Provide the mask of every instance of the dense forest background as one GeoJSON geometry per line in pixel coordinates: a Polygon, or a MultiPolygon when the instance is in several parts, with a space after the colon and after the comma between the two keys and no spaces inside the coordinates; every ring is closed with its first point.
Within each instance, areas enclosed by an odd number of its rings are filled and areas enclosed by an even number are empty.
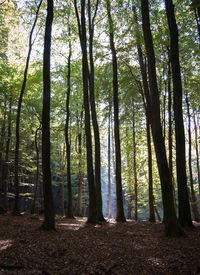
{"type": "MultiPolygon", "coordinates": [[[[79,1],[70,1],[54,0],[54,15],[51,37],[51,107],[50,111],[51,169],[51,177],[55,214],[68,217],[92,215],[89,205],[95,196],[97,200],[97,210],[101,218],[101,193],[103,217],[116,217],[123,220],[123,211],[125,218],[161,220],[163,216],[163,191],[160,184],[162,175],[158,171],[158,157],[155,153],[156,132],[154,122],[154,109],[160,119],[162,134],[171,180],[175,212],[180,214],[178,193],[177,172],[177,158],[178,130],[175,118],[176,114],[175,96],[176,90],[174,80],[176,76],[173,65],[173,39],[171,35],[166,10],[168,1],[153,0],[149,1],[79,1]],[[145,4],[149,5],[150,26],[155,56],[155,68],[157,80],[158,102],[151,89],[151,70],[149,64],[153,64],[150,59],[144,29],[145,19],[144,12],[145,4]],[[148,103],[148,96],[145,92],[144,77],[146,71],[152,105],[148,103]],[[92,181],[91,169],[94,173],[92,181]],[[150,132],[154,133],[153,139],[150,132]]],[[[46,31],[45,24],[47,6],[53,1],[31,1],[5,0],[0,3],[0,177],[1,211],[16,210],[16,198],[19,199],[19,212],[30,210],[34,213],[44,213],[43,194],[44,175],[42,165],[45,161],[42,151],[44,130],[44,55],[46,31]]],[[[181,104],[184,132],[185,166],[181,167],[187,174],[187,191],[191,208],[192,218],[199,222],[200,173],[199,169],[200,103],[200,6],[199,1],[177,0],[174,4],[174,13],[178,30],[179,47],[177,53],[181,69],[180,74],[182,86],[181,104]]]]}

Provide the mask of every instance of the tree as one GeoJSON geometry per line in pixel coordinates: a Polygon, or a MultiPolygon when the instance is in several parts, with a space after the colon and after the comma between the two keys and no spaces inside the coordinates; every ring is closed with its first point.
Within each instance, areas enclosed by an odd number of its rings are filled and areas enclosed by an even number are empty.
{"type": "Polygon", "coordinates": [[[195,114],[193,116],[194,125],[195,135],[195,147],[196,153],[197,165],[196,163],[197,167],[197,170],[198,184],[199,196],[200,194],[200,174],[199,159],[199,152],[198,139],[197,130],[197,126],[195,114]]]}
{"type": "Polygon", "coordinates": [[[10,94],[9,105],[8,123],[7,136],[6,147],[5,164],[5,172],[3,180],[4,180],[4,207],[5,211],[8,211],[8,200],[7,196],[8,188],[8,182],[9,170],[9,166],[8,161],[9,163],[9,154],[10,148],[11,136],[12,118],[11,119],[12,111],[12,97],[10,94]]]}
{"type": "Polygon", "coordinates": [[[101,184],[101,158],[100,139],[99,128],[97,119],[96,108],[95,100],[94,85],[94,69],[93,50],[93,46],[94,26],[95,20],[98,8],[99,2],[98,0],[97,0],[96,5],[96,6],[93,18],[91,18],[91,7],[90,0],[88,0],[88,8],[89,30],[89,61],[90,59],[89,65],[90,63],[89,69],[90,67],[89,74],[89,84],[90,98],[91,114],[94,133],[95,149],[95,175],[96,191],[97,207],[97,211],[98,219],[100,222],[105,220],[103,216],[102,209],[102,203],[101,184]]]}
{"type": "Polygon", "coordinates": [[[109,27],[110,47],[112,55],[113,77],[113,94],[114,116],[114,126],[115,148],[115,154],[116,160],[115,165],[116,165],[115,169],[116,175],[115,181],[116,179],[116,185],[117,207],[117,212],[116,221],[121,222],[125,221],[124,211],[123,206],[122,192],[121,171],[121,154],[120,143],[119,122],[118,91],[118,79],[117,62],[117,58],[115,46],[114,41],[114,26],[111,14],[111,9],[110,0],[106,0],[106,4],[107,12],[109,27]]]}
{"type": "Polygon", "coordinates": [[[36,158],[36,177],[34,189],[34,193],[33,200],[31,208],[31,213],[34,214],[35,212],[36,201],[37,197],[39,182],[39,156],[38,139],[38,133],[41,129],[41,125],[36,129],[35,134],[35,142],[36,158]]]}
{"type": "Polygon", "coordinates": [[[14,206],[13,213],[14,214],[18,215],[20,211],[19,210],[19,178],[18,174],[19,168],[19,156],[20,136],[20,120],[22,101],[26,86],[29,64],[32,48],[35,41],[35,40],[36,39],[32,40],[33,34],[37,21],[39,13],[40,8],[43,1],[44,0],[41,0],[37,8],[34,22],[32,27],[31,30],[29,38],[29,46],[28,53],[26,61],[26,66],[25,66],[23,83],[21,88],[20,95],[18,102],[17,114],[16,121],[16,135],[15,154],[15,202],[14,206]]]}
{"type": "Polygon", "coordinates": [[[174,93],[173,94],[173,103],[175,126],[176,150],[176,169],[177,173],[178,193],[179,204],[178,206],[179,216],[179,220],[182,226],[193,226],[191,218],[191,214],[190,209],[188,192],[187,185],[186,165],[185,156],[185,139],[183,118],[182,107],[182,88],[180,67],[179,58],[178,34],[178,30],[175,17],[174,10],[174,6],[172,0],[165,0],[165,4],[168,23],[170,35],[170,50],[171,58],[170,58],[172,69],[172,76],[174,93]]]}
{"type": "Polygon", "coordinates": [[[151,138],[151,129],[150,131],[151,125],[151,102],[147,75],[147,71],[146,66],[144,62],[143,52],[142,49],[139,36],[139,26],[137,16],[136,9],[134,5],[132,5],[133,12],[134,16],[134,21],[136,30],[135,33],[136,39],[136,43],[138,58],[140,66],[140,73],[141,71],[143,89],[141,89],[142,96],[144,107],[146,118],[146,129],[147,137],[148,157],[148,170],[149,190],[149,221],[154,222],[155,222],[154,204],[153,199],[153,185],[152,164],[152,159],[151,138]]]}
{"type": "Polygon", "coordinates": [[[135,108],[134,99],[132,100],[133,110],[133,116],[132,120],[133,126],[133,163],[134,181],[134,216],[135,220],[138,220],[138,188],[137,171],[136,153],[136,139],[135,122],[135,108]]]}
{"type": "Polygon", "coordinates": [[[43,99],[42,122],[42,168],[43,176],[44,212],[44,220],[42,228],[46,230],[54,230],[55,228],[54,205],[53,200],[51,178],[50,150],[51,145],[50,142],[50,100],[51,90],[50,67],[51,42],[51,33],[52,29],[54,5],[53,0],[47,0],[47,13],[45,31],[44,43],[43,66],[43,99]]]}
{"type": "Polygon", "coordinates": [[[154,145],[157,161],[159,173],[161,184],[163,204],[164,212],[165,232],[166,236],[180,236],[185,235],[180,225],[176,216],[174,205],[172,183],[170,173],[167,161],[165,146],[164,141],[162,134],[162,130],[160,116],[160,106],[158,89],[157,82],[155,63],[155,57],[152,36],[150,27],[149,10],[148,0],[141,0],[142,19],[142,23],[144,39],[145,47],[148,60],[148,68],[149,80],[151,103],[151,110],[152,118],[151,123],[152,133],[154,145]]]}
{"type": "MultiPolygon", "coordinates": [[[[67,85],[67,89],[66,108],[66,114],[65,133],[66,150],[67,156],[67,176],[68,196],[68,202],[67,217],[72,219],[74,218],[73,211],[72,193],[71,178],[71,148],[69,134],[69,130],[70,114],[69,105],[70,101],[71,83],[71,62],[72,48],[71,41],[69,41],[69,48],[68,63],[67,68],[68,66],[67,85]]],[[[70,27],[68,24],[68,32],[70,38],[70,27]]],[[[69,21],[69,17],[68,15],[68,19],[69,21]]]]}
{"type": "Polygon", "coordinates": [[[190,110],[190,106],[187,93],[186,91],[185,98],[185,99],[187,107],[188,125],[188,162],[189,172],[190,180],[191,196],[192,212],[193,210],[194,220],[199,223],[200,219],[198,211],[196,196],[195,197],[194,183],[192,167],[192,146],[191,129],[191,119],[190,110]]]}
{"type": "Polygon", "coordinates": [[[81,23],[80,20],[77,5],[76,0],[74,0],[74,3],[76,14],[78,24],[79,36],[81,46],[82,54],[82,65],[83,87],[83,93],[85,116],[85,129],[86,137],[87,159],[87,173],[88,177],[89,195],[89,205],[88,218],[87,223],[95,223],[98,221],[97,214],[97,209],[96,192],[94,176],[93,167],[92,144],[91,132],[90,121],[90,110],[89,106],[88,85],[89,73],[87,53],[87,44],[85,14],[85,0],[81,0],[81,23]]]}
{"type": "Polygon", "coordinates": [[[111,198],[111,104],[109,101],[109,106],[108,123],[108,218],[111,218],[112,216],[111,198]]]}

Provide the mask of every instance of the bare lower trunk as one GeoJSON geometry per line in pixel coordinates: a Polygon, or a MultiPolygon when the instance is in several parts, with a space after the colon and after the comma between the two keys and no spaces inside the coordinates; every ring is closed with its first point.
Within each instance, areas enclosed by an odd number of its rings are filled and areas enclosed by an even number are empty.
{"type": "Polygon", "coordinates": [[[187,110],[188,120],[188,150],[189,154],[188,159],[188,163],[190,179],[191,197],[191,204],[194,217],[194,220],[199,223],[200,219],[198,211],[197,202],[194,189],[193,171],[192,170],[192,148],[191,131],[191,125],[190,108],[187,94],[186,97],[187,110]]]}
{"type": "Polygon", "coordinates": [[[89,98],[88,91],[88,82],[89,76],[88,74],[89,72],[87,54],[87,40],[86,33],[85,10],[85,0],[81,0],[81,20],[80,22],[79,15],[76,0],[74,0],[74,4],[78,23],[79,35],[81,45],[82,53],[82,64],[83,86],[83,91],[84,97],[83,95],[85,114],[85,128],[86,138],[87,160],[87,174],[88,178],[89,196],[89,203],[88,218],[87,223],[97,223],[98,221],[97,212],[97,208],[96,191],[94,175],[93,166],[92,141],[91,133],[90,118],[89,98]]]}
{"type": "Polygon", "coordinates": [[[133,127],[133,164],[134,180],[134,219],[137,220],[138,218],[138,188],[137,175],[137,171],[136,166],[137,168],[136,157],[136,148],[135,125],[135,115],[134,104],[134,100],[132,104],[133,106],[133,119],[132,123],[133,127]]]}
{"type": "Polygon", "coordinates": [[[82,203],[83,187],[83,176],[84,178],[82,163],[82,123],[83,111],[81,111],[80,122],[80,129],[78,135],[78,155],[79,161],[78,168],[79,166],[78,184],[78,216],[83,216],[83,207],[82,203]]]}
{"type": "Polygon", "coordinates": [[[146,51],[148,60],[148,68],[150,89],[151,99],[151,112],[152,116],[151,123],[152,133],[154,145],[157,161],[159,174],[161,183],[161,187],[163,203],[165,222],[165,232],[166,236],[182,236],[184,233],[177,219],[174,206],[173,195],[172,183],[169,169],[167,161],[164,139],[162,135],[162,129],[160,117],[160,107],[159,94],[158,90],[156,73],[155,58],[153,43],[150,27],[149,11],[148,0],[141,0],[142,16],[143,31],[146,51]]]}
{"type": "MultiPolygon", "coordinates": [[[[70,112],[70,102],[71,82],[71,59],[72,51],[71,40],[69,43],[69,47],[68,66],[67,85],[67,89],[66,108],[66,114],[65,133],[66,150],[67,160],[67,177],[68,197],[68,201],[67,214],[67,218],[74,219],[73,210],[72,190],[71,177],[71,145],[69,136],[69,132],[70,112]]],[[[68,25],[69,31],[68,29],[69,34],[69,38],[70,36],[71,31],[70,30],[70,26],[68,25]]]]}
{"type": "Polygon", "coordinates": [[[199,159],[199,151],[198,140],[197,129],[197,125],[195,115],[193,117],[194,122],[195,138],[195,148],[196,152],[197,166],[197,172],[198,180],[198,184],[199,196],[200,194],[200,174],[199,159]]]}
{"type": "Polygon", "coordinates": [[[50,67],[50,63],[51,41],[51,34],[53,19],[53,11],[54,9],[53,4],[53,0],[47,0],[47,12],[45,32],[44,45],[43,68],[43,99],[42,122],[42,160],[43,182],[44,208],[44,219],[43,223],[42,228],[46,230],[55,230],[55,221],[54,206],[52,190],[51,175],[51,162],[50,157],[51,153],[50,132],[50,100],[51,90],[50,67]]]}
{"type": "Polygon", "coordinates": [[[108,218],[111,218],[112,216],[111,199],[111,107],[109,104],[109,113],[108,130],[108,218]]]}
{"type": "Polygon", "coordinates": [[[113,94],[114,116],[114,133],[115,141],[116,171],[116,186],[117,208],[117,212],[116,221],[121,222],[125,221],[126,220],[124,215],[123,200],[122,191],[121,170],[121,155],[120,140],[119,121],[119,117],[118,96],[118,75],[117,62],[117,58],[114,41],[114,28],[112,19],[111,15],[111,11],[110,0],[106,0],[107,14],[108,15],[109,27],[110,45],[112,57],[113,75],[113,94]]]}
{"type": "Polygon", "coordinates": [[[176,150],[176,167],[177,175],[178,193],[179,207],[178,205],[179,217],[179,221],[182,226],[193,226],[191,218],[191,214],[190,209],[188,192],[187,185],[186,165],[185,150],[185,138],[183,118],[182,103],[182,87],[179,57],[178,34],[178,30],[176,22],[174,10],[174,6],[172,0],[165,0],[166,12],[167,16],[170,35],[170,58],[172,70],[173,90],[174,90],[173,97],[173,104],[174,114],[175,128],[176,150]]]}
{"type": "Polygon", "coordinates": [[[41,128],[40,126],[39,129],[38,127],[35,133],[35,141],[36,157],[36,176],[34,190],[34,195],[32,204],[31,209],[31,214],[34,214],[35,213],[35,209],[37,197],[38,192],[39,180],[39,152],[37,138],[38,131],[42,129],[41,128]]]}
{"type": "Polygon", "coordinates": [[[94,24],[98,6],[99,1],[97,0],[96,5],[96,7],[93,18],[91,18],[91,11],[90,0],[88,0],[88,7],[89,29],[89,58],[90,62],[89,63],[90,67],[89,78],[90,102],[91,110],[92,123],[94,132],[95,152],[95,179],[96,187],[97,209],[97,213],[98,219],[100,222],[105,220],[103,216],[102,209],[102,202],[101,183],[101,159],[100,138],[99,128],[98,124],[96,110],[95,96],[94,77],[94,70],[93,49],[93,44],[94,28],[94,24]]]}
{"type": "Polygon", "coordinates": [[[29,64],[32,48],[34,41],[32,41],[32,38],[33,34],[37,21],[40,8],[43,1],[44,0],[41,0],[37,8],[35,19],[30,33],[29,40],[29,48],[27,57],[26,62],[26,64],[24,72],[24,77],[22,87],[20,92],[20,96],[18,102],[17,114],[16,121],[16,134],[15,153],[15,168],[14,179],[15,197],[13,213],[13,214],[18,215],[20,211],[19,210],[19,178],[18,174],[19,170],[19,156],[20,136],[20,121],[21,111],[23,96],[25,91],[27,79],[29,64]]]}
{"type": "Polygon", "coordinates": [[[4,186],[4,208],[7,213],[8,210],[8,199],[7,194],[8,190],[9,174],[9,163],[8,165],[9,159],[10,144],[11,138],[11,124],[12,102],[12,98],[10,98],[9,108],[8,123],[8,129],[7,133],[8,133],[7,137],[6,148],[5,165],[5,169],[4,186]]]}

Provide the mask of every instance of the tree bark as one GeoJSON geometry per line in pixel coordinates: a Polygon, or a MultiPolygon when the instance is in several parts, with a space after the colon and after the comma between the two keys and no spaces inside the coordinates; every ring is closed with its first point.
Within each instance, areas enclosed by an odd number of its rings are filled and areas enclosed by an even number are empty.
{"type": "MultiPolygon", "coordinates": [[[[71,42],[69,42],[69,47],[68,64],[67,87],[66,109],[66,114],[65,133],[66,150],[67,156],[67,176],[68,196],[68,203],[67,214],[67,218],[74,219],[73,210],[72,190],[71,179],[71,147],[69,135],[69,131],[70,111],[69,106],[70,101],[71,83],[71,63],[72,47],[71,42]]],[[[69,27],[69,38],[70,36],[70,25],[69,27]]]]}
{"type": "Polygon", "coordinates": [[[51,35],[53,19],[54,14],[53,13],[54,9],[53,4],[53,0],[47,0],[47,12],[44,43],[43,68],[43,99],[42,122],[42,160],[43,182],[43,186],[44,192],[43,190],[44,200],[44,220],[42,228],[46,230],[55,230],[55,219],[53,198],[52,189],[51,177],[50,154],[51,145],[50,142],[50,101],[51,91],[50,68],[50,64],[51,42],[51,35]]]}
{"type": "Polygon", "coordinates": [[[199,159],[199,153],[198,138],[197,129],[197,125],[195,115],[195,113],[193,117],[194,122],[195,138],[195,147],[196,153],[197,165],[196,163],[197,167],[197,172],[198,180],[198,184],[199,196],[200,194],[200,174],[199,159]]]}
{"type": "Polygon", "coordinates": [[[176,150],[176,168],[177,174],[178,192],[179,206],[178,204],[179,217],[179,221],[182,226],[193,226],[191,218],[191,214],[190,209],[188,192],[187,185],[186,165],[185,152],[185,138],[183,118],[182,107],[182,88],[180,68],[179,57],[178,34],[178,30],[175,17],[174,10],[174,6],[172,0],[165,0],[165,4],[167,16],[170,35],[170,47],[172,71],[173,89],[174,89],[173,98],[173,103],[175,126],[176,150]]]}
{"type": "Polygon", "coordinates": [[[11,117],[12,111],[12,97],[10,96],[9,108],[8,121],[7,139],[6,146],[5,164],[5,168],[4,183],[4,208],[7,213],[8,209],[8,199],[7,194],[8,190],[9,174],[9,163],[8,165],[9,159],[10,144],[11,138],[11,126],[12,121],[11,117]]]}
{"type": "Polygon", "coordinates": [[[151,123],[152,133],[154,145],[157,161],[161,185],[164,212],[165,222],[165,232],[166,236],[180,236],[185,235],[177,219],[174,206],[173,195],[172,183],[171,179],[168,165],[167,160],[164,139],[162,135],[162,129],[160,115],[160,105],[156,74],[155,59],[154,49],[150,27],[149,11],[148,0],[141,0],[142,18],[143,30],[145,46],[146,51],[148,60],[148,68],[150,89],[151,103],[151,112],[152,116],[151,123]]]}
{"type": "Polygon", "coordinates": [[[16,121],[16,134],[15,153],[15,165],[14,178],[15,198],[14,205],[13,214],[18,215],[20,214],[19,207],[19,178],[18,174],[19,168],[19,156],[20,136],[20,123],[21,109],[23,97],[25,91],[27,79],[29,64],[32,48],[33,45],[35,40],[32,41],[32,38],[33,34],[37,21],[40,8],[43,1],[44,0],[41,0],[37,8],[34,22],[30,33],[29,40],[29,47],[24,74],[24,77],[22,87],[20,92],[20,96],[18,102],[17,114],[16,121]]]}
{"type": "Polygon", "coordinates": [[[121,156],[120,141],[119,120],[119,116],[118,95],[118,75],[117,62],[117,58],[115,46],[114,41],[114,27],[112,19],[111,12],[110,0],[106,0],[107,15],[108,17],[109,28],[110,46],[112,55],[113,77],[113,94],[114,116],[114,129],[115,145],[116,167],[116,186],[117,208],[117,212],[116,221],[121,222],[122,222],[126,221],[124,213],[123,201],[122,192],[121,169],[121,156]]]}
{"type": "Polygon", "coordinates": [[[101,160],[100,139],[99,128],[98,124],[96,110],[95,98],[94,87],[94,70],[93,49],[93,44],[94,28],[94,24],[98,7],[99,1],[97,0],[96,5],[96,6],[93,18],[91,18],[91,9],[90,0],[88,0],[88,7],[89,29],[89,57],[90,63],[89,61],[90,66],[89,75],[89,81],[90,101],[91,111],[92,123],[94,132],[95,150],[95,179],[96,187],[97,209],[97,213],[98,219],[100,222],[105,220],[103,216],[102,209],[102,202],[101,183],[101,160]]]}
{"type": "Polygon", "coordinates": [[[77,7],[76,0],[74,0],[74,4],[77,18],[79,31],[79,35],[82,51],[82,68],[83,82],[83,86],[85,117],[85,128],[86,138],[87,160],[87,173],[88,177],[89,195],[89,207],[87,223],[98,223],[97,210],[96,191],[95,184],[93,166],[92,143],[91,133],[90,120],[89,95],[88,97],[88,82],[89,76],[88,74],[89,72],[87,54],[87,39],[86,35],[85,12],[85,0],[81,0],[81,23],[80,21],[77,7]]]}
{"type": "Polygon", "coordinates": [[[3,162],[2,162],[4,147],[5,134],[6,126],[6,116],[5,112],[4,112],[2,124],[1,129],[0,145],[0,176],[2,173],[2,166],[3,162]]]}
{"type": "Polygon", "coordinates": [[[37,137],[38,139],[38,133],[40,129],[41,131],[41,124],[40,127],[36,129],[35,136],[35,142],[36,158],[36,176],[34,190],[34,195],[30,213],[33,214],[35,213],[35,209],[37,197],[38,192],[39,180],[39,153],[38,142],[37,137]]]}
{"type": "Polygon", "coordinates": [[[78,179],[79,177],[78,186],[78,216],[83,216],[82,196],[83,192],[83,177],[84,177],[82,165],[82,125],[83,111],[81,111],[80,120],[80,129],[78,135],[78,154],[79,162],[78,166],[79,168],[79,172],[78,179]]]}
{"type": "Polygon", "coordinates": [[[185,98],[187,106],[188,124],[188,159],[188,163],[190,179],[191,197],[191,204],[194,217],[194,220],[199,223],[200,219],[198,211],[197,202],[195,194],[194,185],[193,175],[192,166],[192,147],[191,130],[191,123],[190,108],[187,93],[185,97],[185,98]]]}
{"type": "Polygon", "coordinates": [[[134,180],[134,218],[137,222],[138,218],[138,188],[137,175],[137,171],[136,154],[136,143],[135,122],[135,112],[134,107],[135,109],[134,100],[132,101],[133,113],[132,123],[133,129],[133,164],[134,180]]]}
{"type": "Polygon", "coordinates": [[[109,109],[108,126],[108,218],[111,218],[112,216],[111,198],[111,105],[109,101],[109,109]]]}
{"type": "Polygon", "coordinates": [[[139,29],[136,10],[134,5],[132,5],[132,9],[134,14],[134,19],[137,30],[135,33],[136,37],[137,49],[138,57],[142,79],[144,93],[141,89],[143,102],[146,118],[146,127],[147,137],[148,157],[148,172],[149,184],[148,182],[149,190],[149,221],[154,222],[155,222],[154,204],[153,201],[153,185],[152,164],[152,160],[151,139],[151,135],[150,131],[151,125],[151,102],[149,89],[147,77],[147,71],[144,62],[143,54],[141,45],[138,34],[138,29],[139,29]]]}
{"type": "Polygon", "coordinates": [[[197,27],[199,38],[199,47],[200,45],[200,7],[197,7],[195,10],[195,17],[197,25],[197,27]]]}

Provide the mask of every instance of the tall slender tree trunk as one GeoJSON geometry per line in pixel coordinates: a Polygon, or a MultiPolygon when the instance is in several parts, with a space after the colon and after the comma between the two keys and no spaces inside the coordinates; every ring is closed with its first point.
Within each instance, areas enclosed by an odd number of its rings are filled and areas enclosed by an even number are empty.
{"type": "Polygon", "coordinates": [[[109,109],[108,126],[108,218],[111,218],[112,216],[111,198],[111,105],[109,101],[109,109]]]}
{"type": "Polygon", "coordinates": [[[154,195],[153,197],[154,209],[157,216],[159,222],[161,222],[161,218],[158,211],[155,200],[154,195]]]}
{"type": "Polygon", "coordinates": [[[102,211],[102,202],[101,183],[101,160],[100,139],[99,128],[98,124],[96,110],[95,98],[94,83],[94,69],[93,50],[93,46],[94,26],[95,18],[97,13],[99,1],[97,0],[96,5],[96,7],[93,18],[91,18],[91,9],[90,0],[88,0],[88,7],[89,29],[89,57],[90,63],[89,61],[90,66],[89,77],[89,81],[90,101],[91,111],[92,123],[94,132],[95,150],[95,179],[96,187],[97,209],[97,214],[99,221],[105,221],[102,211]]]}
{"type": "Polygon", "coordinates": [[[153,199],[153,183],[152,164],[152,160],[151,139],[151,135],[150,131],[151,125],[151,104],[150,95],[147,77],[147,72],[146,67],[144,61],[143,54],[140,41],[138,34],[138,29],[139,29],[136,10],[134,5],[133,4],[132,9],[134,14],[134,18],[135,24],[137,31],[135,32],[137,45],[138,60],[139,60],[141,74],[144,93],[144,95],[142,90],[142,95],[144,107],[146,118],[146,126],[147,136],[148,156],[148,164],[149,192],[149,221],[154,222],[155,222],[154,206],[153,199]]]}
{"type": "Polygon", "coordinates": [[[180,68],[179,57],[178,34],[178,30],[175,17],[174,10],[174,6],[172,0],[165,0],[166,11],[167,15],[168,23],[170,34],[170,47],[172,71],[173,89],[174,89],[173,96],[173,103],[175,126],[176,150],[176,168],[177,174],[178,192],[179,206],[178,204],[179,218],[180,224],[183,226],[193,226],[192,222],[189,202],[189,198],[187,186],[186,164],[185,153],[185,138],[183,118],[182,105],[182,88],[180,68]]]}
{"type": "Polygon", "coordinates": [[[19,156],[20,136],[20,121],[21,111],[23,96],[25,91],[28,71],[30,58],[33,44],[35,40],[32,41],[33,34],[37,21],[40,8],[43,1],[44,0],[41,0],[37,8],[34,22],[30,33],[29,40],[29,48],[27,57],[26,62],[26,64],[24,72],[24,77],[22,87],[20,92],[20,96],[18,102],[17,114],[16,121],[16,135],[15,154],[15,168],[14,179],[15,197],[13,213],[13,214],[18,215],[20,214],[19,207],[19,178],[18,174],[19,168],[19,156]]]}
{"type": "Polygon", "coordinates": [[[197,25],[197,27],[199,38],[199,47],[200,45],[200,7],[199,7],[195,9],[195,17],[197,25]]]}
{"type": "MultiPolygon", "coordinates": [[[[126,147],[126,155],[127,171],[128,169],[127,174],[127,180],[126,178],[127,184],[127,189],[126,187],[127,193],[127,218],[130,219],[132,218],[132,189],[131,172],[132,172],[130,168],[130,152],[131,152],[129,147],[127,145],[126,147]]],[[[126,126],[126,137],[130,136],[129,135],[129,129],[127,124],[126,126]]]]}
{"type": "Polygon", "coordinates": [[[169,164],[169,168],[172,181],[173,192],[174,198],[174,203],[176,212],[177,214],[177,207],[176,198],[175,185],[173,173],[173,141],[172,137],[173,133],[172,124],[172,102],[171,83],[171,74],[170,57],[170,53],[168,52],[169,59],[168,66],[168,84],[167,82],[168,90],[168,128],[168,141],[169,155],[168,160],[169,164]]]}
{"type": "Polygon", "coordinates": [[[138,186],[137,175],[137,171],[136,154],[136,141],[135,124],[135,112],[134,107],[135,109],[134,100],[132,101],[133,113],[132,123],[133,129],[133,163],[134,181],[134,219],[137,220],[138,220],[138,186]]]}
{"type": "Polygon", "coordinates": [[[83,194],[83,179],[84,173],[83,175],[82,160],[82,123],[83,111],[81,111],[80,120],[80,129],[78,135],[78,157],[79,161],[78,168],[79,166],[78,183],[78,216],[83,216],[82,196],[83,194]]]}
{"type": "Polygon", "coordinates": [[[8,118],[7,139],[6,146],[5,163],[5,167],[4,184],[4,208],[7,213],[8,209],[8,199],[7,194],[8,190],[9,174],[9,163],[8,165],[9,159],[10,144],[11,138],[11,126],[12,121],[11,117],[12,111],[12,98],[10,95],[9,110],[8,118]]]}
{"type": "Polygon", "coordinates": [[[121,156],[120,139],[119,120],[119,116],[118,95],[118,75],[117,62],[117,58],[115,46],[114,41],[114,27],[111,14],[111,9],[110,0],[106,0],[106,4],[107,12],[109,27],[110,45],[112,57],[113,75],[113,94],[114,116],[114,128],[115,144],[116,166],[116,186],[117,208],[117,212],[116,221],[121,222],[122,222],[126,221],[124,213],[123,201],[122,192],[121,168],[121,156]]]}
{"type": "Polygon", "coordinates": [[[196,156],[197,164],[196,162],[197,168],[197,172],[198,182],[198,186],[199,194],[200,196],[200,174],[199,159],[199,150],[198,141],[197,126],[195,115],[194,113],[193,119],[194,123],[195,139],[195,144],[196,156]]]}
{"type": "Polygon", "coordinates": [[[185,97],[185,98],[187,106],[188,124],[188,159],[188,163],[190,179],[191,197],[191,201],[192,209],[195,221],[198,222],[200,221],[200,219],[198,211],[197,202],[195,194],[194,185],[193,175],[192,168],[192,147],[191,130],[191,123],[190,108],[187,93],[185,97]]]}
{"type": "Polygon", "coordinates": [[[85,11],[85,0],[81,0],[81,23],[80,21],[77,6],[76,0],[74,0],[74,4],[77,18],[79,31],[79,35],[82,51],[82,64],[83,86],[84,99],[85,119],[85,128],[86,138],[87,160],[87,173],[88,177],[89,195],[89,205],[88,218],[87,223],[98,223],[97,210],[96,192],[93,166],[92,143],[91,133],[90,120],[89,98],[88,93],[88,82],[89,76],[88,74],[89,72],[87,54],[87,39],[86,34],[85,11]]]}
{"type": "Polygon", "coordinates": [[[2,163],[3,165],[2,159],[3,157],[4,143],[6,131],[6,114],[4,110],[4,112],[3,119],[1,129],[0,145],[0,177],[2,173],[2,163]]]}
{"type": "MultiPolygon", "coordinates": [[[[67,218],[74,219],[73,210],[72,190],[71,177],[71,145],[69,135],[69,129],[70,113],[69,104],[70,100],[71,84],[71,61],[72,49],[71,40],[69,43],[68,68],[67,83],[67,89],[66,108],[66,114],[65,133],[66,150],[67,156],[67,176],[68,196],[68,201],[67,214],[67,218]]],[[[69,29],[68,33],[70,38],[71,30],[70,32],[70,27],[69,25],[69,29]]]]}
{"type": "Polygon", "coordinates": [[[149,186],[149,220],[150,222],[154,222],[156,221],[155,218],[154,208],[153,195],[153,181],[152,164],[152,155],[151,142],[151,138],[150,125],[146,115],[146,126],[147,138],[148,156],[148,168],[149,186]]]}
{"type": "Polygon", "coordinates": [[[163,135],[165,141],[166,135],[166,80],[165,82],[165,89],[163,99],[163,135]]]}
{"type": "Polygon", "coordinates": [[[34,189],[34,195],[32,204],[31,209],[31,214],[34,214],[35,212],[36,203],[38,191],[39,181],[39,156],[38,139],[38,133],[41,129],[41,124],[40,127],[37,128],[35,134],[35,142],[36,158],[36,175],[34,189]]]}
{"type": "Polygon", "coordinates": [[[43,179],[44,211],[44,220],[42,228],[46,230],[55,230],[55,219],[53,198],[52,189],[51,177],[50,154],[51,145],[50,142],[50,102],[51,90],[50,67],[51,42],[51,35],[54,12],[54,5],[53,0],[47,0],[47,12],[44,43],[43,68],[43,99],[42,122],[42,163],[43,179]]]}
{"type": "Polygon", "coordinates": [[[172,183],[169,169],[167,161],[164,139],[162,135],[162,129],[160,115],[160,105],[158,88],[157,83],[155,61],[155,57],[152,37],[150,27],[149,11],[148,0],[141,0],[142,18],[143,30],[145,46],[146,51],[148,60],[148,68],[150,89],[151,103],[151,111],[152,117],[151,121],[152,133],[154,145],[157,161],[161,185],[163,203],[165,222],[165,232],[166,236],[182,236],[184,233],[177,219],[174,206],[173,195],[172,183]]]}

